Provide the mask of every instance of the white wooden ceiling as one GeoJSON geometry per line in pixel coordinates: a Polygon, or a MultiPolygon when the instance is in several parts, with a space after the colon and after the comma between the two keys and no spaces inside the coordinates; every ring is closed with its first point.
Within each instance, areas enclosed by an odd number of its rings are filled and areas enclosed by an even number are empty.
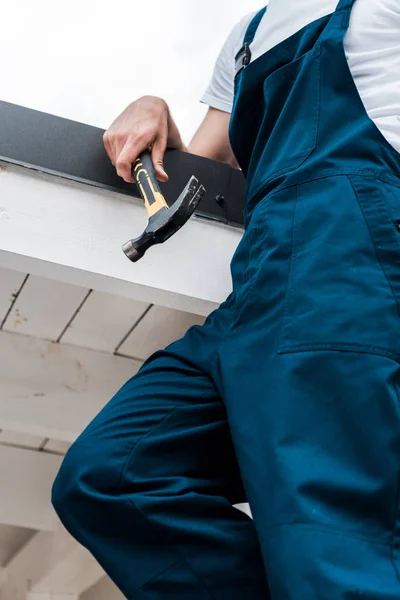
{"type": "Polygon", "coordinates": [[[0,525],[0,564],[4,565],[23,545],[27,543],[30,538],[35,534],[35,530],[2,524],[4,525],[0,525]]]}
{"type": "Polygon", "coordinates": [[[184,312],[157,306],[40,277],[27,275],[0,268],[0,321],[2,330],[37,337],[48,340],[79,346],[123,356],[144,360],[157,349],[163,347],[182,336],[190,325],[204,323],[204,317],[184,312]]]}
{"type": "MultiPolygon", "coordinates": [[[[13,339],[17,342],[28,337],[51,342],[66,350],[69,357],[75,346],[77,357],[85,348],[100,354],[91,353],[101,366],[104,354],[131,359],[135,369],[154,351],[167,345],[182,336],[191,325],[204,323],[204,317],[122,297],[11,270],[0,268],[0,335],[6,336],[7,343],[13,339]]],[[[5,453],[7,447],[26,451],[26,455],[32,457],[32,452],[63,457],[72,442],[21,431],[0,429],[0,459],[3,447],[5,453]]],[[[18,562],[19,550],[25,546],[30,539],[32,543],[44,543],[36,537],[41,534],[35,529],[0,523],[0,568],[18,562]]],[[[95,595],[99,598],[104,594],[109,598],[113,589],[113,598],[123,598],[108,579],[106,587],[99,588],[99,583],[86,592],[88,600],[95,595]]],[[[10,384],[4,380],[0,382],[0,390],[10,384]]],[[[120,385],[126,380],[121,376],[120,385]]],[[[49,386],[52,375],[49,371],[49,386]]],[[[18,344],[12,344],[14,351],[18,344]]],[[[91,371],[90,378],[95,377],[91,371]]],[[[0,496],[0,510],[2,501],[0,496]]]]}

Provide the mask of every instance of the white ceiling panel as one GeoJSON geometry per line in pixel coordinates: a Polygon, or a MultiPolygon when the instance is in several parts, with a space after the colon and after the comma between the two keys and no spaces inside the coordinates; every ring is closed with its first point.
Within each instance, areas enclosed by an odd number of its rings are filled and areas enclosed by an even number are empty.
{"type": "Polygon", "coordinates": [[[46,443],[44,447],[44,451],[49,451],[56,452],[61,454],[65,454],[71,445],[72,444],[66,441],[65,441],[49,439],[46,443]]]}
{"type": "Polygon", "coordinates": [[[184,334],[191,325],[200,325],[204,323],[205,318],[201,316],[172,309],[157,306],[153,306],[135,328],[118,350],[118,353],[124,355],[144,360],[155,351],[164,347],[183,336],[184,334]]]}
{"type": "Polygon", "coordinates": [[[4,430],[0,430],[0,443],[12,444],[24,447],[32,448],[36,449],[40,448],[44,440],[43,436],[39,436],[20,432],[16,432],[4,430]]]}
{"type": "Polygon", "coordinates": [[[13,526],[4,524],[0,524],[0,565],[9,561],[10,559],[36,532],[35,530],[26,528],[13,526]]]}
{"type": "Polygon", "coordinates": [[[37,338],[1,331],[0,336],[0,427],[5,430],[16,431],[44,437],[72,442],[122,385],[139,370],[142,362],[131,359],[69,345],[46,341],[37,338]]]}
{"type": "Polygon", "coordinates": [[[106,574],[101,580],[80,595],[80,600],[122,600],[126,599],[126,598],[109,577],[106,574]]]}
{"type": "Polygon", "coordinates": [[[26,276],[25,274],[12,270],[0,268],[0,325],[5,317],[10,307],[26,276]]]}
{"type": "Polygon", "coordinates": [[[106,293],[93,291],[74,318],[61,338],[61,342],[112,353],[121,341],[150,305],[146,303],[133,300],[106,293]]]}
{"type": "Polygon", "coordinates": [[[0,473],[1,489],[0,512],[0,523],[44,530],[52,530],[57,520],[51,504],[51,489],[62,462],[63,457],[59,455],[0,444],[0,473]]]}
{"type": "Polygon", "coordinates": [[[88,289],[36,276],[30,276],[24,286],[6,320],[3,329],[9,331],[37,337],[54,341],[58,338],[88,293],[88,289]]]}

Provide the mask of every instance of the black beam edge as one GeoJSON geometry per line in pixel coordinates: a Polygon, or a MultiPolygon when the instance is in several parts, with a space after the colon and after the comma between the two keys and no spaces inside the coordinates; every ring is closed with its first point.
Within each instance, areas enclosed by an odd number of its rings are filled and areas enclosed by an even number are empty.
{"type": "MultiPolygon", "coordinates": [[[[0,100],[0,161],[11,163],[112,191],[141,198],[136,185],[127,183],[117,175],[104,148],[103,139],[104,130],[93,126],[0,100]]],[[[164,167],[169,176],[169,182],[159,184],[167,201],[170,205],[179,195],[193,174],[207,190],[196,214],[202,217],[238,227],[243,227],[243,206],[246,180],[241,170],[235,169],[224,163],[168,148],[165,155],[164,167]]]]}

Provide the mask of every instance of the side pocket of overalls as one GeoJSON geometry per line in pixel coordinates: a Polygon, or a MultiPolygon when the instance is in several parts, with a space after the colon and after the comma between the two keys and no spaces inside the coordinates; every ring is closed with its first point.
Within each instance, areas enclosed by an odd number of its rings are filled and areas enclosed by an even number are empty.
{"type": "Polygon", "coordinates": [[[272,196],[262,199],[255,208],[241,241],[238,246],[231,262],[231,269],[233,288],[233,292],[235,299],[235,313],[241,310],[250,292],[258,271],[265,247],[266,247],[268,238],[267,223],[267,213],[269,204],[272,196]]]}
{"type": "MultiPolygon", "coordinates": [[[[393,526],[393,536],[391,548],[392,556],[392,560],[400,580],[400,472],[398,478],[397,494],[395,500],[396,505],[393,526]]],[[[397,376],[395,376],[394,386],[397,400],[397,404],[400,413],[400,367],[397,371],[397,376]]]]}
{"type": "Polygon", "coordinates": [[[400,361],[400,243],[383,195],[390,195],[383,183],[366,177],[338,175],[300,184],[295,212],[290,270],[285,299],[278,351],[284,353],[315,350],[351,350],[384,355],[400,361]]]}
{"type": "Polygon", "coordinates": [[[397,304],[399,317],[400,319],[400,187],[389,183],[362,176],[350,175],[349,179],[368,227],[375,250],[377,259],[390,286],[397,304]]]}
{"type": "MultiPolygon", "coordinates": [[[[359,204],[367,223],[376,252],[377,259],[389,284],[398,309],[398,323],[400,319],[400,186],[367,178],[353,175],[349,177],[358,200],[359,204]]],[[[400,579],[400,474],[399,472],[397,490],[395,512],[393,522],[393,536],[391,546],[392,560],[398,576],[400,579]]],[[[394,371],[392,384],[394,389],[394,395],[397,401],[397,409],[400,417],[400,365],[398,365],[395,373],[394,371]]]]}

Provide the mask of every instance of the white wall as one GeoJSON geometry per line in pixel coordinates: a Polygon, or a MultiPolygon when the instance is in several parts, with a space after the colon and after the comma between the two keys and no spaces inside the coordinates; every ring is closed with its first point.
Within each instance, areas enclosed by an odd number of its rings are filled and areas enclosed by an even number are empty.
{"type": "Polygon", "coordinates": [[[123,0],[20,0],[16,2],[9,1],[2,4],[0,31],[0,99],[97,126],[106,129],[130,102],[145,94],[161,96],[167,100],[185,142],[188,143],[207,111],[207,107],[199,102],[209,82],[217,55],[230,30],[244,14],[262,7],[265,3],[260,0],[168,0],[147,0],[143,2],[123,0]]]}

